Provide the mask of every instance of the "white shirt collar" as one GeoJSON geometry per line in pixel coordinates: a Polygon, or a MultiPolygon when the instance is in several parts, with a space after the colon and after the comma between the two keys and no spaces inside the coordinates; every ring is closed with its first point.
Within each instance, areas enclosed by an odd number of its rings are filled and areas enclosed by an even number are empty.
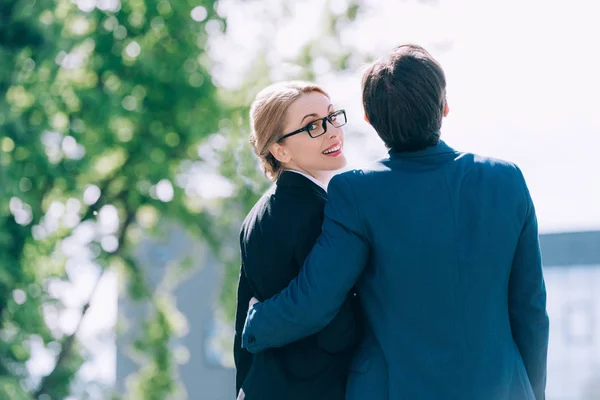
{"type": "Polygon", "coordinates": [[[327,192],[327,186],[312,176],[300,171],[290,169],[286,169],[286,171],[288,171],[296,173],[301,175],[312,181],[314,183],[320,187],[326,192],[327,192]]]}

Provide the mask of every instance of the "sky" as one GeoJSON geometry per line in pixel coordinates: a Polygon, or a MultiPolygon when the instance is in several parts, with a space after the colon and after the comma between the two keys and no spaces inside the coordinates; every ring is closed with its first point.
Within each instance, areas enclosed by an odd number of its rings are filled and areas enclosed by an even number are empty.
{"type": "MultiPolygon", "coordinates": [[[[409,42],[421,44],[440,61],[446,73],[448,98],[451,111],[442,128],[442,138],[459,150],[514,161],[523,170],[536,206],[541,232],[549,232],[600,229],[600,159],[597,155],[600,144],[600,76],[600,27],[594,19],[600,12],[600,4],[587,0],[562,1],[514,0],[491,2],[453,0],[421,3],[416,1],[395,2],[367,0],[365,10],[355,23],[342,31],[342,43],[358,55],[383,56],[396,45],[409,42]]],[[[230,0],[222,2],[221,11],[229,17],[228,35],[214,40],[211,55],[218,64],[217,83],[236,88],[257,51],[264,51],[273,70],[271,77],[277,81],[292,76],[295,70],[289,61],[308,40],[319,37],[323,20],[315,17],[324,0],[298,1],[291,8],[292,17],[286,16],[280,1],[239,3],[230,0]]],[[[344,73],[330,71],[325,60],[316,60],[317,80],[330,92],[335,104],[348,110],[346,149],[350,166],[357,167],[386,152],[375,132],[364,122],[360,96],[360,65],[344,73]],[[360,133],[354,139],[348,132],[360,133]]],[[[328,1],[331,10],[344,9],[344,0],[328,1]]]]}
{"type": "MultiPolygon", "coordinates": [[[[600,73],[600,26],[596,21],[600,11],[600,3],[590,0],[506,0],[494,2],[469,0],[405,1],[365,0],[363,9],[356,22],[342,30],[341,43],[358,55],[383,56],[398,44],[410,42],[424,45],[441,63],[447,75],[450,113],[442,129],[442,138],[456,149],[514,161],[523,170],[535,203],[541,232],[550,232],[600,229],[600,73]]],[[[208,24],[207,31],[215,32],[208,49],[215,66],[215,82],[226,88],[237,88],[251,67],[255,54],[265,52],[273,80],[285,80],[297,71],[291,60],[308,40],[319,38],[323,28],[322,7],[327,6],[334,14],[345,9],[345,0],[298,0],[286,10],[280,0],[250,1],[221,0],[218,11],[228,18],[228,34],[219,36],[216,24],[208,24]]],[[[317,81],[329,91],[336,106],[347,110],[349,122],[346,128],[346,152],[350,167],[357,167],[386,153],[373,129],[364,121],[360,97],[360,62],[344,73],[333,72],[325,59],[316,59],[317,81]]],[[[101,279],[79,337],[94,352],[95,358],[83,371],[83,377],[111,383],[115,378],[115,349],[113,340],[99,339],[98,334],[110,332],[116,321],[117,307],[117,276],[111,271],[101,279]]],[[[74,309],[57,319],[55,324],[68,333],[78,322],[77,308],[94,287],[99,274],[83,261],[75,268],[66,267],[73,284],[70,291],[55,285],[54,291],[74,309]]],[[[52,355],[36,351],[29,366],[40,374],[47,373],[52,365],[52,355]]],[[[66,251],[77,252],[85,246],[87,234],[84,226],[75,239],[66,244],[66,251]]],[[[98,216],[104,226],[111,227],[111,209],[98,216]]]]}

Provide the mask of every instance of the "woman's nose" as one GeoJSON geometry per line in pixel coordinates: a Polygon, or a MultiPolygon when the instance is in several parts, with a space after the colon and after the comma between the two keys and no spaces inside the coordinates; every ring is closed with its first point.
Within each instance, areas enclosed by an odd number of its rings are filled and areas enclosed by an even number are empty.
{"type": "Polygon", "coordinates": [[[328,125],[330,125],[327,131],[329,139],[340,135],[341,133],[341,127],[335,127],[331,124],[328,125]]]}

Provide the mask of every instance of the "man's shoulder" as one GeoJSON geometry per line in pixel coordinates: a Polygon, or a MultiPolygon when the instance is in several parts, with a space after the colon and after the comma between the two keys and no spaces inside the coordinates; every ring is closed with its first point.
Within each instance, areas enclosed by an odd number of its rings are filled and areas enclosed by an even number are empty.
{"type": "Polygon", "coordinates": [[[371,189],[373,184],[378,184],[380,180],[387,173],[389,173],[393,170],[382,160],[376,160],[362,167],[349,170],[341,173],[334,176],[330,182],[328,191],[330,192],[344,186],[351,188],[353,192],[362,193],[371,189]]]}
{"type": "Polygon", "coordinates": [[[333,181],[334,179],[343,180],[354,183],[362,181],[367,181],[377,175],[392,171],[391,170],[390,166],[385,163],[385,159],[373,161],[362,167],[349,170],[334,176],[333,181]]]}
{"type": "MultiPolygon", "coordinates": [[[[456,157],[446,166],[450,167],[451,174],[458,174],[463,176],[463,179],[475,178],[476,176],[485,177],[492,180],[497,180],[507,182],[512,182],[518,186],[523,186],[525,179],[521,170],[516,163],[498,158],[467,152],[456,152],[456,157]]],[[[354,192],[369,194],[375,185],[388,184],[387,176],[393,179],[394,173],[394,168],[387,158],[369,163],[363,167],[346,171],[335,176],[330,182],[329,191],[342,188],[346,186],[354,192]]]]}
{"type": "Polygon", "coordinates": [[[353,185],[357,182],[361,180],[365,175],[365,171],[362,169],[352,169],[343,172],[334,176],[330,181],[328,187],[328,192],[331,192],[332,188],[334,190],[342,186],[349,185],[353,185]]]}
{"type": "Polygon", "coordinates": [[[474,153],[464,152],[459,156],[467,159],[470,158],[472,163],[480,165],[484,167],[501,168],[513,169],[517,168],[516,164],[510,161],[505,160],[498,158],[478,154],[474,153]]]}
{"type": "Polygon", "coordinates": [[[460,177],[456,177],[460,184],[458,188],[474,190],[491,190],[492,194],[501,192],[506,200],[513,195],[517,198],[524,199],[523,194],[528,193],[527,184],[524,176],[521,170],[516,163],[498,158],[469,153],[462,153],[463,168],[458,168],[460,177]]]}
{"type": "Polygon", "coordinates": [[[486,173],[500,176],[504,178],[511,178],[517,180],[522,180],[523,176],[521,171],[517,164],[513,162],[493,157],[480,155],[473,153],[461,153],[459,158],[468,165],[469,172],[473,172],[486,173]]]}

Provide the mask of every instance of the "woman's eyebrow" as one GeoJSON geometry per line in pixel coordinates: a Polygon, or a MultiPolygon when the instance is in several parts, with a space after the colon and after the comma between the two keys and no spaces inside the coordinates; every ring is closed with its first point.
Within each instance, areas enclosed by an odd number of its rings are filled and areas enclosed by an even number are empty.
{"type": "Polygon", "coordinates": [[[301,124],[302,124],[304,120],[308,117],[315,117],[319,116],[315,113],[310,113],[312,114],[308,114],[303,117],[300,123],[301,124]]]}
{"type": "MultiPolygon", "coordinates": [[[[314,113],[312,113],[304,116],[301,121],[300,124],[302,124],[305,118],[306,119],[308,117],[318,117],[318,114],[314,113]]],[[[328,111],[333,108],[332,104],[329,104],[328,109],[328,111]]]]}

